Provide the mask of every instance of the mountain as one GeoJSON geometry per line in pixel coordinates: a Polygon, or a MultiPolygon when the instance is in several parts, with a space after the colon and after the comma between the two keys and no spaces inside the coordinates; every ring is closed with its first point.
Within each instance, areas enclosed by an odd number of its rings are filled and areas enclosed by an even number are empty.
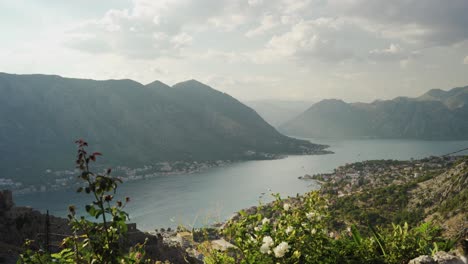
{"type": "Polygon", "coordinates": [[[468,101],[468,86],[464,87],[454,88],[448,91],[446,91],[439,89],[434,89],[429,91],[423,95],[417,98],[417,100],[426,101],[440,101],[450,109],[454,109],[461,108],[465,107],[468,101]]]}
{"type": "Polygon", "coordinates": [[[236,160],[262,158],[254,153],[285,154],[295,154],[310,153],[325,148],[306,141],[289,138],[281,134],[268,124],[253,110],[230,96],[194,80],[183,82],[170,87],[158,81],[145,85],[129,80],[111,80],[101,81],[65,78],[47,75],[16,75],[0,73],[0,166],[2,170],[0,177],[20,179],[30,179],[45,169],[72,169],[76,147],[73,143],[76,138],[85,138],[94,149],[104,153],[103,161],[113,165],[139,166],[158,161],[190,160],[195,161],[232,159],[236,160]]]}
{"type": "Polygon", "coordinates": [[[324,100],[317,103],[295,118],[281,125],[278,129],[285,134],[311,138],[393,138],[453,140],[458,139],[468,139],[468,85],[467,87],[455,88],[449,91],[437,90],[432,90],[417,98],[398,97],[392,100],[376,101],[369,103],[347,103],[340,100],[324,100]]]}
{"type": "Polygon", "coordinates": [[[410,197],[408,206],[410,210],[415,210],[418,208],[424,208],[424,215],[427,221],[435,222],[446,228],[445,233],[449,234],[452,238],[464,231],[468,232],[468,215],[465,213],[468,212],[468,189],[465,187],[468,186],[468,158],[464,157],[453,166],[442,174],[434,176],[426,181],[420,182],[410,193],[410,197]]]}
{"type": "Polygon", "coordinates": [[[295,117],[307,109],[313,102],[299,101],[273,100],[257,100],[255,101],[246,101],[245,104],[249,106],[255,110],[264,120],[275,127],[277,127],[283,123],[295,117]]]}

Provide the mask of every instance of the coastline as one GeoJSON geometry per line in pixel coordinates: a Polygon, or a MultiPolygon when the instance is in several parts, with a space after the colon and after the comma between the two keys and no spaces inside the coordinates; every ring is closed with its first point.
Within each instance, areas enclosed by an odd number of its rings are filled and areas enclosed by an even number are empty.
{"type": "MultiPolygon", "coordinates": [[[[299,156],[320,155],[335,154],[328,149],[330,145],[316,144],[312,143],[314,148],[300,148],[298,153],[289,153],[279,154],[251,151],[247,151],[243,154],[242,158],[227,160],[191,161],[163,161],[145,165],[138,167],[132,167],[124,165],[112,167],[112,172],[115,176],[121,178],[122,182],[127,182],[153,178],[162,176],[188,174],[193,174],[206,171],[210,169],[228,166],[237,163],[250,161],[273,160],[285,159],[289,156],[299,156]]],[[[49,182],[41,184],[36,184],[24,185],[21,183],[17,183],[10,179],[5,180],[11,180],[11,184],[1,187],[5,189],[11,189],[15,195],[22,195],[34,193],[44,193],[51,191],[65,190],[80,187],[76,178],[79,172],[75,169],[71,170],[61,170],[55,171],[48,169],[44,173],[44,177],[51,178],[49,182]]],[[[95,171],[105,171],[107,166],[98,166],[95,171]]]]}

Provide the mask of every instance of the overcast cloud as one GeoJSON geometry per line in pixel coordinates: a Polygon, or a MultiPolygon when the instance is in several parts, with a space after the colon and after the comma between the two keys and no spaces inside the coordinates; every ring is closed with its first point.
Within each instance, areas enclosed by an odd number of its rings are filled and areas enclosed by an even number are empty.
{"type": "Polygon", "coordinates": [[[333,97],[353,101],[369,101],[379,98],[390,98],[401,95],[416,96],[432,88],[450,88],[468,84],[468,1],[464,0],[270,0],[123,0],[83,1],[81,5],[55,0],[46,1],[0,0],[1,60],[0,71],[15,73],[47,73],[75,77],[101,79],[114,78],[118,79],[129,78],[145,83],[158,80],[171,84],[191,78],[197,79],[243,100],[268,99],[313,100],[333,97]]]}

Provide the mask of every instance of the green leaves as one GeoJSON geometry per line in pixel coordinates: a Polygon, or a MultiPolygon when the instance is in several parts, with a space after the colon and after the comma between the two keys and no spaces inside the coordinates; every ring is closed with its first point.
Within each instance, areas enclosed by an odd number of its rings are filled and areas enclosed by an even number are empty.
{"type": "Polygon", "coordinates": [[[104,263],[108,264],[127,263],[143,263],[145,254],[144,245],[136,245],[128,254],[121,243],[122,238],[126,236],[128,229],[126,222],[128,214],[122,209],[130,200],[127,196],[123,205],[120,200],[113,204],[114,195],[121,180],[110,176],[111,170],[107,170],[106,175],[96,175],[89,170],[90,162],[96,160],[96,156],[103,155],[96,151],[92,155],[88,156],[85,148],[88,144],[83,140],[77,140],[78,147],[78,151],[76,163],[81,172],[78,177],[85,184],[77,189],[78,194],[83,192],[93,195],[94,199],[91,204],[85,205],[85,210],[88,215],[96,219],[101,219],[100,222],[93,222],[88,220],[83,216],[77,218],[75,206],[70,206],[68,215],[74,235],[65,238],[62,242],[62,249],[59,253],[52,254],[41,252],[34,252],[28,249],[20,258],[19,263],[104,263]]]}
{"type": "Polygon", "coordinates": [[[86,207],[85,208],[87,213],[91,216],[96,218],[97,219],[103,214],[103,210],[99,208],[97,208],[93,205],[86,205],[86,207]]]}
{"type": "MultiPolygon", "coordinates": [[[[223,232],[225,238],[235,244],[238,249],[236,257],[236,263],[255,263],[264,264],[279,263],[283,264],[296,263],[346,263],[359,264],[363,263],[372,264],[385,263],[389,264],[406,263],[411,259],[420,255],[429,254],[439,249],[446,250],[450,248],[450,241],[445,240],[440,237],[440,230],[429,223],[424,223],[412,229],[409,224],[397,225],[387,228],[368,226],[368,230],[359,230],[357,226],[353,225],[343,230],[331,230],[330,220],[332,211],[328,208],[328,201],[316,192],[312,192],[299,197],[284,200],[276,194],[276,200],[267,206],[260,206],[253,212],[241,211],[237,220],[228,222],[223,232]],[[287,250],[281,252],[280,244],[286,245],[287,250]]],[[[209,251],[205,257],[212,263],[217,263],[228,255],[219,252],[209,251]]]]}
{"type": "MultiPolygon", "coordinates": [[[[267,206],[259,206],[254,213],[249,214],[241,210],[239,220],[228,222],[223,232],[227,238],[232,241],[242,254],[239,263],[334,263],[334,258],[331,249],[331,241],[326,230],[326,223],[329,216],[327,210],[327,201],[314,192],[305,195],[300,199],[293,199],[283,200],[278,194],[274,194],[275,201],[267,206]]],[[[219,258],[219,253],[210,256],[219,258]]]]}

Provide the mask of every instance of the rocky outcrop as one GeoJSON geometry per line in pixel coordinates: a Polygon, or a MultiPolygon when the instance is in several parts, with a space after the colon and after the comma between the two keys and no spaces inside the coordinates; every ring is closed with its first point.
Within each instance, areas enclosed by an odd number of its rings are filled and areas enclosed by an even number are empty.
{"type": "Polygon", "coordinates": [[[439,251],[433,256],[426,256],[428,255],[421,256],[410,261],[409,264],[466,264],[465,260],[464,260],[460,257],[443,251],[439,251]]]}
{"type": "Polygon", "coordinates": [[[26,239],[33,240],[32,247],[37,249],[45,247],[46,222],[49,221],[49,249],[53,250],[57,250],[62,240],[66,235],[71,234],[67,219],[51,216],[47,217],[47,215],[28,207],[14,207],[12,199],[7,199],[7,205],[0,215],[0,263],[16,263],[18,256],[22,251],[22,247],[26,239]]]}
{"type": "Polygon", "coordinates": [[[12,196],[12,192],[9,190],[3,190],[1,191],[0,192],[0,213],[10,210],[14,205],[13,199],[12,196]]]}
{"type": "MultiPolygon", "coordinates": [[[[14,206],[10,191],[2,191],[0,199],[1,206],[0,217],[0,263],[12,264],[16,263],[19,255],[23,249],[23,245],[26,239],[34,240],[33,244],[31,245],[33,249],[42,249],[48,247],[51,252],[59,252],[62,239],[72,234],[68,219],[47,215],[28,207],[16,207],[14,206]],[[48,236],[49,244],[46,246],[45,240],[47,222],[49,223],[48,228],[48,236]]],[[[124,239],[125,247],[130,248],[138,243],[142,244],[146,241],[145,249],[147,257],[155,260],[168,261],[171,263],[201,263],[199,260],[189,255],[183,248],[165,243],[164,238],[160,235],[154,235],[143,232],[137,229],[135,224],[128,224],[128,230],[127,237],[124,239]]]]}
{"type": "Polygon", "coordinates": [[[200,264],[203,262],[193,256],[183,247],[177,245],[166,243],[163,236],[160,234],[153,235],[137,230],[137,231],[129,233],[126,242],[126,247],[131,247],[138,243],[142,244],[146,241],[145,251],[148,258],[155,260],[164,261],[168,261],[171,263],[181,263],[196,264],[200,264]]]}
{"type": "Polygon", "coordinates": [[[432,257],[425,255],[421,256],[420,256],[410,261],[408,264],[436,264],[436,263],[432,257]]]}
{"type": "Polygon", "coordinates": [[[448,170],[426,181],[420,182],[410,193],[410,198],[407,206],[410,211],[419,208],[424,208],[425,220],[438,224],[444,228],[444,235],[451,238],[462,237],[468,228],[468,214],[466,214],[468,207],[468,189],[465,187],[468,186],[468,159],[464,158],[448,170]]]}

